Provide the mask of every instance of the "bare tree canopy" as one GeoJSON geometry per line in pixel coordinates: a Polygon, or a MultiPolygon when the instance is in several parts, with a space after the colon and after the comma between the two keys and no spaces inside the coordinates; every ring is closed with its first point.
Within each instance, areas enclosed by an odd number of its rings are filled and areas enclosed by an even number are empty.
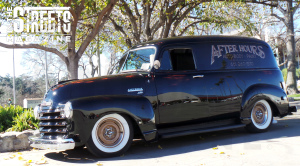
{"type": "Polygon", "coordinates": [[[109,23],[107,26],[120,34],[128,47],[146,41],[163,38],[186,35],[200,35],[196,32],[201,30],[205,27],[214,25],[214,31],[222,31],[222,28],[227,27],[243,27],[248,28],[254,26],[250,21],[251,16],[255,14],[253,7],[243,2],[225,1],[192,0],[176,0],[172,1],[168,0],[155,0],[149,1],[131,0],[133,1],[120,0],[117,4],[109,19],[109,23]]]}

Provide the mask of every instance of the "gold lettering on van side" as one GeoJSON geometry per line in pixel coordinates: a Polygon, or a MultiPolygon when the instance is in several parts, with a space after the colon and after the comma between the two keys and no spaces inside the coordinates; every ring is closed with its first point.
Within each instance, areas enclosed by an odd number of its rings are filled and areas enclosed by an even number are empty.
{"type": "MultiPolygon", "coordinates": [[[[258,56],[263,59],[265,58],[265,54],[262,46],[248,45],[212,45],[211,61],[211,65],[214,63],[215,59],[215,58],[219,58],[223,56],[223,58],[227,58],[226,54],[234,53],[250,53],[253,55],[241,56],[235,56],[235,54],[233,54],[234,59],[235,58],[239,57],[240,58],[245,58],[243,57],[250,58],[256,58],[256,56],[258,56]]],[[[240,55],[242,54],[238,54],[240,55]]]]}

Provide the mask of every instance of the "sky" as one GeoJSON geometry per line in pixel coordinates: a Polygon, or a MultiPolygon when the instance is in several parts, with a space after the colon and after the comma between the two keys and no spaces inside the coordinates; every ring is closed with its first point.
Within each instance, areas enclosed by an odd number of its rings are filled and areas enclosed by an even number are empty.
{"type": "MultiPolygon", "coordinates": [[[[0,76],[5,76],[8,74],[13,75],[13,49],[8,49],[1,47],[0,48],[0,76]]],[[[14,49],[15,63],[15,73],[16,75],[20,75],[24,73],[24,68],[21,64],[22,56],[23,52],[27,50],[25,49],[14,49]]],[[[0,29],[1,34],[0,35],[0,41],[2,42],[6,41],[6,33],[2,33],[5,32],[5,26],[1,26],[0,29]]]]}
{"type": "MultiPolygon", "coordinates": [[[[11,49],[6,49],[0,48],[0,76],[5,76],[8,74],[12,76],[13,74],[13,50],[11,49]]],[[[15,57],[15,72],[16,76],[23,74],[25,70],[23,66],[21,64],[22,54],[23,50],[18,49],[20,50],[15,49],[14,53],[15,57]]]]}

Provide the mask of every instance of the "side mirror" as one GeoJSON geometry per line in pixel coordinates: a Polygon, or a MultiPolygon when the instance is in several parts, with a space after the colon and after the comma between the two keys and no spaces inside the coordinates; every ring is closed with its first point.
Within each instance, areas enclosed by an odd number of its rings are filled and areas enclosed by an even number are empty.
{"type": "Polygon", "coordinates": [[[154,63],[153,67],[156,69],[159,69],[161,65],[159,60],[155,60],[154,63]]]}

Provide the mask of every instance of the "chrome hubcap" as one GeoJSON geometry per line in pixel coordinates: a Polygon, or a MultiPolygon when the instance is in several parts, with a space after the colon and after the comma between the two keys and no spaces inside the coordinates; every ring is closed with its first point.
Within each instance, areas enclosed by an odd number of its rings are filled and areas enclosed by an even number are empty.
{"type": "Polygon", "coordinates": [[[104,119],[101,123],[99,123],[97,131],[98,141],[100,144],[106,147],[114,147],[118,145],[122,142],[124,135],[124,128],[121,122],[120,123],[117,119],[111,118],[106,118],[108,119],[104,119]]]}
{"type": "Polygon", "coordinates": [[[257,103],[253,109],[252,112],[252,116],[255,123],[259,125],[262,125],[266,123],[268,116],[267,109],[264,104],[261,103],[257,103]]]}
{"type": "Polygon", "coordinates": [[[263,117],[263,112],[260,110],[256,112],[256,115],[257,119],[262,119],[263,117]]]}
{"type": "Polygon", "coordinates": [[[104,136],[110,138],[112,138],[114,136],[115,132],[115,131],[112,130],[116,130],[111,127],[107,128],[105,128],[105,131],[104,136]]]}

